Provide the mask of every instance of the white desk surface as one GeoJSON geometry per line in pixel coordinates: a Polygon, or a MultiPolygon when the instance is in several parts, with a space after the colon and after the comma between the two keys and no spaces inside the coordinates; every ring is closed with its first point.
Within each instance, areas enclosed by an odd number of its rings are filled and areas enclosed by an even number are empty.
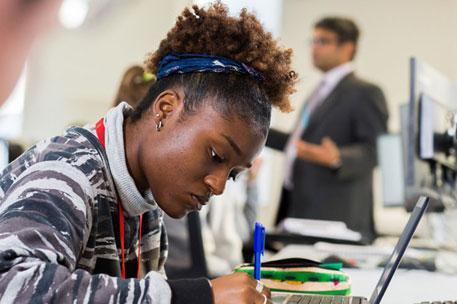
{"type": "MultiPolygon", "coordinates": [[[[430,272],[422,270],[410,270],[398,269],[389,285],[381,303],[386,304],[398,304],[419,303],[423,301],[436,301],[453,300],[457,301],[457,276],[436,272],[430,272]]],[[[363,296],[369,299],[382,273],[382,268],[374,269],[342,269],[351,276],[353,295],[358,296],[363,296]]],[[[293,257],[306,258],[318,260],[322,259],[322,253],[316,252],[313,246],[305,245],[288,245],[276,255],[270,257],[268,260],[287,258],[293,257]]]]}
{"type": "MultiPolygon", "coordinates": [[[[388,304],[419,303],[423,301],[446,300],[457,300],[457,277],[435,272],[429,272],[421,270],[408,270],[398,269],[389,285],[381,303],[388,304]]],[[[352,285],[353,295],[364,296],[369,299],[382,273],[382,268],[374,270],[344,269],[344,271],[350,275],[352,279],[352,285]]]]}

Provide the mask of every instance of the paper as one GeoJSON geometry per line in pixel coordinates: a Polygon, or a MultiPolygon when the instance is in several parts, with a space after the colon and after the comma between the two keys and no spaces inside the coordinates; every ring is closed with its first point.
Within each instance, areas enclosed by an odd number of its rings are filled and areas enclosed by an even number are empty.
{"type": "Polygon", "coordinates": [[[278,226],[278,230],[284,232],[306,236],[343,240],[354,241],[361,241],[362,235],[358,232],[348,229],[344,222],[336,221],[318,220],[294,218],[285,218],[278,226]]]}

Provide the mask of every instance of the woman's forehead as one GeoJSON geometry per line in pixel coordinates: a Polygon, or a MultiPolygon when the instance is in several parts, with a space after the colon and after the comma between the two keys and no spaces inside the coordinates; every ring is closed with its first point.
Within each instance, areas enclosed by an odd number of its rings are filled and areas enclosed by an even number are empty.
{"type": "Polygon", "coordinates": [[[253,127],[253,123],[247,118],[243,117],[235,111],[226,112],[222,113],[209,104],[204,104],[200,109],[197,115],[202,119],[206,120],[216,128],[224,130],[227,132],[233,133],[237,135],[249,135],[256,136],[257,130],[253,127]]]}
{"type": "Polygon", "coordinates": [[[227,146],[237,155],[244,158],[243,156],[248,157],[255,155],[262,146],[265,140],[265,136],[257,130],[249,123],[235,114],[231,114],[230,116],[222,115],[211,107],[207,106],[197,115],[202,117],[196,120],[205,123],[209,129],[210,133],[219,141],[223,142],[227,146]]]}

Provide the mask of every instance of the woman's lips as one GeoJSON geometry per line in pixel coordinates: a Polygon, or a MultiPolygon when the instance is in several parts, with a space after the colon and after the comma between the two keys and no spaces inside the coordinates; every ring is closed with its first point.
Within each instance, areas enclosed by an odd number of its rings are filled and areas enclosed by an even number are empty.
{"type": "Polygon", "coordinates": [[[202,209],[203,205],[206,205],[209,199],[208,197],[195,195],[196,194],[191,194],[191,196],[193,200],[194,204],[192,204],[194,210],[199,211],[202,209]]]}

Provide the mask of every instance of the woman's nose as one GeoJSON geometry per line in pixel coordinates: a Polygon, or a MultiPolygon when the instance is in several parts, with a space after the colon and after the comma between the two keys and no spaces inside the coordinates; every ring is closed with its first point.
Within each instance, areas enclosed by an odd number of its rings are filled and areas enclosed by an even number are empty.
{"type": "Polygon", "coordinates": [[[226,175],[222,176],[222,174],[214,175],[216,174],[212,174],[205,177],[205,184],[209,187],[211,192],[215,195],[219,195],[223,193],[227,179],[226,175]]]}

